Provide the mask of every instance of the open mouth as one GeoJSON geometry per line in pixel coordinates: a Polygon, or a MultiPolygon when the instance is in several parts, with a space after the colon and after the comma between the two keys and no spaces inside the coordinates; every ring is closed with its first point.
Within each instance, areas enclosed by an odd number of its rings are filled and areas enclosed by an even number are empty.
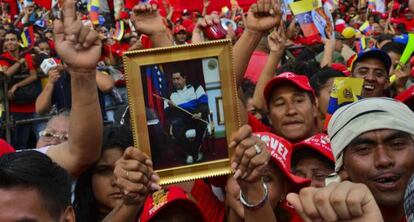
{"type": "Polygon", "coordinates": [[[377,183],[386,184],[392,184],[396,182],[399,178],[399,176],[391,176],[387,177],[384,177],[378,178],[375,180],[377,183]]]}
{"type": "Polygon", "coordinates": [[[385,175],[383,176],[377,177],[377,178],[373,180],[375,181],[377,189],[381,191],[390,191],[397,190],[399,187],[399,181],[401,177],[402,176],[396,175],[385,175]]]}
{"type": "Polygon", "coordinates": [[[118,192],[110,194],[111,197],[118,198],[122,198],[123,197],[122,193],[118,192]]]}
{"type": "Polygon", "coordinates": [[[364,87],[363,87],[365,91],[371,92],[375,90],[375,86],[374,85],[364,84],[364,87]]]}

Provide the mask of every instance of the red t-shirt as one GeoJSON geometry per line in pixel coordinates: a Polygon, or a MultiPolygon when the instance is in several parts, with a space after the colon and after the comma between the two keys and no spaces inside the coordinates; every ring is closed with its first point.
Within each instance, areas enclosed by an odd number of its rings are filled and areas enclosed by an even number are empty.
{"type": "Polygon", "coordinates": [[[196,180],[192,189],[191,194],[195,199],[200,207],[202,212],[203,212],[207,222],[220,222],[224,221],[225,215],[225,208],[224,203],[217,199],[217,198],[212,191],[210,186],[205,183],[201,180],[196,180]]]}
{"type": "Polygon", "coordinates": [[[258,80],[263,70],[268,59],[268,54],[264,52],[258,51],[254,51],[250,59],[248,66],[244,75],[244,77],[250,80],[254,83],[256,83],[258,80]]]}
{"type": "Polygon", "coordinates": [[[248,125],[250,125],[252,129],[252,132],[273,132],[273,129],[271,127],[267,126],[264,124],[253,115],[249,113],[248,114],[248,125]]]}
{"type": "MultiPolygon", "coordinates": [[[[22,104],[16,105],[13,101],[9,101],[10,108],[10,112],[21,113],[31,113],[35,112],[35,102],[26,104],[22,104]]],[[[27,52],[24,56],[24,57],[28,66],[28,68],[30,71],[35,69],[31,55],[27,52]]],[[[4,52],[1,56],[17,62],[17,59],[10,54],[9,52],[4,52]]],[[[13,64],[9,64],[8,61],[0,59],[0,66],[10,67],[13,64]]]]}

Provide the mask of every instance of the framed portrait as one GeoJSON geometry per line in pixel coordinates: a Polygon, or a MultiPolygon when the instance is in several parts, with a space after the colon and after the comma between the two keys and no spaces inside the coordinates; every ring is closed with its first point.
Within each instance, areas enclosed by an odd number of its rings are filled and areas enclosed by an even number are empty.
{"type": "Polygon", "coordinates": [[[233,68],[232,47],[230,40],[219,40],[203,43],[133,51],[124,54],[124,61],[132,127],[135,146],[143,151],[152,158],[154,170],[160,175],[162,185],[215,176],[230,174],[230,159],[232,152],[228,147],[231,134],[240,127],[240,116],[238,108],[239,103],[236,86],[236,79],[233,68]]]}

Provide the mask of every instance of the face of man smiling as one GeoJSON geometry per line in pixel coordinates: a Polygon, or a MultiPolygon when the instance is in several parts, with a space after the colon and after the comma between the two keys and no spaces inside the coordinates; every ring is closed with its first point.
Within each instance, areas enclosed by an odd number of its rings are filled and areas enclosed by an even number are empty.
{"type": "Polygon", "coordinates": [[[358,183],[363,183],[368,186],[374,196],[376,201],[380,207],[402,207],[404,194],[408,182],[414,170],[414,143],[409,134],[397,130],[381,129],[367,132],[360,135],[349,144],[345,150],[344,155],[344,162],[342,174],[345,179],[358,183]]]}
{"type": "Polygon", "coordinates": [[[355,64],[352,72],[352,76],[355,77],[364,79],[362,95],[364,98],[373,97],[383,97],[385,92],[389,87],[388,71],[385,67],[381,60],[374,58],[367,58],[362,60],[355,64]]]}

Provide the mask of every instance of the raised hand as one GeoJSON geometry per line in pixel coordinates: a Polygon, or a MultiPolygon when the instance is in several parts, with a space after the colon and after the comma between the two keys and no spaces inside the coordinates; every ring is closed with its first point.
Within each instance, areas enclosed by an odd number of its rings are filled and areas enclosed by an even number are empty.
{"type": "Polygon", "coordinates": [[[206,8],[210,5],[210,0],[203,0],[203,7],[206,8]]]}
{"type": "Polygon", "coordinates": [[[274,30],[268,37],[268,43],[270,51],[275,52],[281,52],[283,53],[286,46],[286,44],[287,40],[283,22],[281,25],[274,30]]]}
{"type": "Polygon", "coordinates": [[[261,32],[265,32],[276,26],[280,24],[281,18],[281,14],[280,5],[273,0],[258,0],[257,3],[251,5],[246,20],[246,28],[253,31],[261,32]]]}
{"type": "Polygon", "coordinates": [[[166,28],[161,15],[159,14],[158,9],[156,4],[147,4],[141,3],[139,4],[134,6],[132,10],[131,17],[131,21],[134,25],[137,31],[138,31],[150,36],[158,33],[166,31],[166,28]]]}
{"type": "Polygon", "coordinates": [[[69,71],[73,75],[77,73],[93,73],[95,76],[95,69],[100,56],[101,56],[101,42],[99,39],[97,32],[83,25],[81,21],[76,17],[75,4],[74,0],[65,0],[63,7],[63,22],[60,20],[55,20],[54,25],[55,46],[57,52],[61,58],[68,66],[69,71]]]}
{"type": "Polygon", "coordinates": [[[270,159],[270,154],[266,148],[266,144],[257,137],[252,134],[251,126],[243,125],[232,137],[232,141],[229,146],[229,149],[234,149],[234,153],[231,162],[231,168],[235,171],[234,178],[239,180],[237,182],[256,182],[260,181],[265,167],[270,159]],[[240,181],[241,178],[244,181],[240,181]]]}
{"type": "Polygon", "coordinates": [[[372,221],[379,222],[383,221],[381,213],[372,194],[366,185],[353,183],[348,181],[346,181],[339,183],[332,183],[323,188],[316,188],[310,187],[302,189],[299,194],[292,193],[288,194],[287,198],[288,202],[292,205],[305,222],[318,221],[336,221],[359,222],[372,221]]]}
{"type": "Polygon", "coordinates": [[[399,92],[401,92],[405,90],[405,86],[410,76],[410,65],[408,64],[405,65],[400,63],[400,67],[402,67],[403,68],[393,70],[393,73],[396,77],[395,86],[399,92]]]}
{"type": "Polygon", "coordinates": [[[56,82],[60,77],[60,70],[59,72],[58,68],[54,68],[50,70],[47,75],[48,75],[48,82],[50,82],[52,84],[56,83],[56,82]]]}
{"type": "Polygon", "coordinates": [[[140,205],[144,203],[146,197],[151,191],[160,189],[161,187],[156,183],[159,179],[157,175],[153,172],[152,163],[148,156],[138,149],[137,148],[129,147],[125,151],[121,159],[116,162],[114,172],[115,177],[117,186],[119,187],[124,194],[124,203],[131,205],[140,205]]]}

